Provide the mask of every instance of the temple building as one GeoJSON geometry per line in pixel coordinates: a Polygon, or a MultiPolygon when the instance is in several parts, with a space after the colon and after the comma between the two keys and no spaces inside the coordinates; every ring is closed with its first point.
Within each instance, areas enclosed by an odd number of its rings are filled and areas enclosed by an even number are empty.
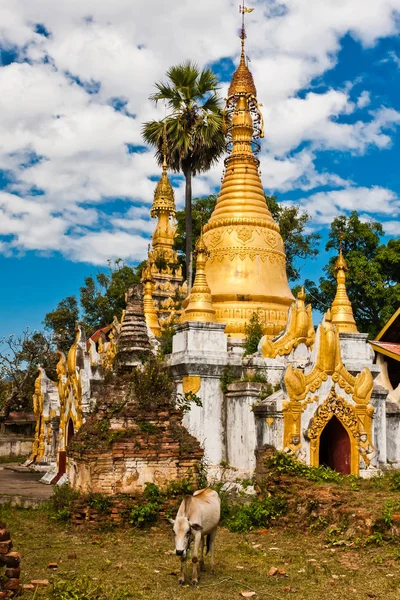
{"type": "Polygon", "coordinates": [[[167,476],[180,477],[204,453],[209,479],[251,477],[264,448],[273,446],[312,466],[325,465],[342,473],[369,477],[394,464],[400,465],[400,406],[398,356],[400,309],[370,345],[367,334],[358,331],[347,289],[352,283],[346,279],[347,265],[341,249],[335,265],[337,295],[316,329],[313,324],[312,306],[306,304],[303,288],[294,299],[288,284],[284,244],[278,227],[268,210],[256,155],[264,128],[253,77],[246,63],[244,23],[242,26],[240,63],[232,78],[225,109],[226,134],[229,151],[217,204],[195,247],[196,276],[189,296],[182,301],[187,292],[174,246],[175,228],[175,200],[167,169],[165,136],[162,174],[155,191],[151,214],[156,224],[141,285],[128,293],[126,310],[120,324],[116,319],[110,330],[97,332],[87,343],[81,329],[67,357],[60,355],[57,383],[50,382],[42,370],[38,377],[35,395],[37,425],[32,463],[52,464],[53,480],[66,471],[75,489],[109,493],[136,491],[147,481],[164,481],[167,476]],[[121,437],[138,424],[134,405],[121,395],[129,390],[128,379],[157,349],[157,340],[165,325],[179,319],[166,363],[179,395],[189,397],[195,394],[199,399],[181,419],[176,412],[159,412],[150,423],[164,432],[165,454],[159,458],[150,441],[147,459],[143,434],[139,445],[112,441],[111,448],[84,452],[69,445],[78,431],[81,440],[99,425],[99,415],[108,415],[105,428],[110,440],[115,440],[113,427],[121,437]],[[254,355],[244,356],[246,325],[256,312],[264,334],[254,355]],[[186,455],[168,428],[171,422],[188,436],[190,450],[186,455]],[[113,473],[104,477],[104,491],[99,473],[113,473]],[[125,408],[119,413],[115,401],[125,408]]]}

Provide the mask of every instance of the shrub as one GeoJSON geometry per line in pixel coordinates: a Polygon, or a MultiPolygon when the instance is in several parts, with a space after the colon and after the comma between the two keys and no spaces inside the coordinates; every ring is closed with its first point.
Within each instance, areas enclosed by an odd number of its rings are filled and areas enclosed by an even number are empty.
{"type": "Polygon", "coordinates": [[[400,491],[400,471],[394,471],[389,474],[389,486],[391,490],[396,491],[400,491]]]}
{"type": "MultiPolygon", "coordinates": [[[[277,452],[267,459],[266,464],[267,468],[272,470],[279,474],[301,477],[316,482],[342,483],[345,479],[345,476],[325,466],[309,467],[296,459],[289,454],[281,452],[277,452]]],[[[352,477],[352,481],[354,482],[354,477],[352,477]]]]}
{"type": "Polygon", "coordinates": [[[258,345],[260,341],[264,334],[262,325],[259,316],[257,312],[253,312],[249,322],[245,326],[245,335],[244,356],[254,354],[258,349],[258,345]]]}
{"type": "Polygon", "coordinates": [[[220,381],[222,393],[226,393],[228,388],[228,385],[238,380],[232,368],[228,366],[224,368],[223,374],[220,381]]]}
{"type": "Polygon", "coordinates": [[[199,396],[192,392],[187,392],[183,394],[176,394],[176,406],[184,413],[188,412],[191,408],[191,404],[195,404],[197,406],[202,407],[202,402],[199,396]]]}
{"type": "Polygon", "coordinates": [[[88,501],[87,502],[89,507],[97,510],[100,512],[107,512],[110,508],[112,503],[112,499],[104,494],[98,493],[90,493],[88,497],[88,501]]]}
{"type": "Polygon", "coordinates": [[[70,518],[73,505],[81,495],[78,493],[70,489],[67,483],[60,486],[54,486],[53,494],[48,501],[47,506],[53,518],[60,521],[65,522],[70,518]]]}
{"type": "Polygon", "coordinates": [[[175,321],[167,325],[163,325],[161,329],[161,334],[159,338],[160,345],[159,348],[159,352],[162,358],[163,357],[168,354],[172,354],[173,337],[175,334],[175,321]]]}
{"type": "Polygon", "coordinates": [[[163,499],[162,493],[157,485],[146,481],[143,496],[145,503],[138,504],[131,509],[129,515],[129,523],[135,527],[142,528],[153,523],[157,519],[163,499]]]}
{"type": "Polygon", "coordinates": [[[270,526],[271,521],[287,513],[288,507],[287,501],[283,496],[270,497],[260,498],[254,499],[250,504],[244,504],[240,506],[236,505],[232,510],[230,515],[227,520],[226,525],[231,532],[246,533],[254,529],[270,526]]]}
{"type": "Polygon", "coordinates": [[[144,363],[143,367],[134,369],[132,375],[132,390],[136,400],[140,407],[144,409],[154,409],[168,405],[172,405],[174,393],[174,384],[167,368],[161,359],[151,356],[148,361],[144,363]]]}
{"type": "Polygon", "coordinates": [[[183,496],[192,494],[195,490],[193,484],[187,478],[182,480],[173,480],[168,483],[166,490],[166,497],[172,497],[183,496]]]}
{"type": "Polygon", "coordinates": [[[129,519],[130,524],[136,527],[141,528],[149,525],[153,523],[157,519],[160,507],[160,504],[157,502],[149,502],[142,505],[138,505],[134,507],[130,510],[129,519]]]}

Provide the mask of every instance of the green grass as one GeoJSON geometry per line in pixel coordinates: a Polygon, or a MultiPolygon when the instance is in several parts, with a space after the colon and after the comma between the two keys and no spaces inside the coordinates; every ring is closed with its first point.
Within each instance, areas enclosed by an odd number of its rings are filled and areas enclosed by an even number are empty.
{"type": "MultiPolygon", "coordinates": [[[[340,600],[345,597],[364,599],[370,598],[393,599],[399,598],[400,572],[399,550],[384,541],[379,545],[372,544],[356,549],[350,546],[333,547],[327,544],[325,534],[299,531],[295,524],[272,528],[263,533],[239,534],[220,528],[216,541],[216,577],[207,572],[203,574],[198,589],[177,586],[179,560],[173,553],[174,545],[171,527],[163,522],[145,531],[128,528],[104,532],[81,529],[55,521],[43,510],[22,510],[0,507],[0,520],[5,520],[11,532],[15,550],[22,554],[21,575],[23,582],[28,583],[32,579],[49,579],[53,582],[49,588],[37,590],[35,600],[47,599],[60,600],[121,600],[128,597],[137,600],[204,600],[205,594],[214,600],[240,598],[239,593],[244,590],[256,592],[255,600],[282,600],[292,595],[283,589],[289,587],[297,600],[318,600],[322,597],[328,600],[340,600]],[[283,569],[287,575],[268,576],[268,571],[272,566],[283,569]],[[57,562],[60,568],[54,573],[47,568],[49,562],[57,562]]],[[[24,592],[24,599],[33,600],[33,592],[24,592]]]]}
{"type": "Polygon", "coordinates": [[[12,464],[10,463],[16,464],[20,464],[24,463],[27,459],[29,457],[23,456],[0,456],[0,464],[12,464]]]}

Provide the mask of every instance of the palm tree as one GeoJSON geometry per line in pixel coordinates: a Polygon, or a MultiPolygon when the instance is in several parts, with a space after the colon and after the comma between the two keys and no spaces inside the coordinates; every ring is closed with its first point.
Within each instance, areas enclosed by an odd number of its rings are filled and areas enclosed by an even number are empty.
{"type": "Polygon", "coordinates": [[[189,61],[172,67],[167,71],[167,83],[155,83],[156,91],[149,99],[154,102],[165,101],[170,113],[164,120],[147,122],[143,125],[142,134],[145,141],[157,149],[156,156],[158,163],[163,164],[162,148],[164,127],[166,127],[167,145],[167,160],[170,168],[176,172],[182,172],[185,178],[186,248],[186,264],[188,288],[190,292],[192,277],[192,177],[199,173],[208,171],[214,163],[218,161],[225,148],[225,138],[222,125],[223,119],[222,102],[217,93],[218,80],[210,68],[200,71],[195,63],[189,61]]]}

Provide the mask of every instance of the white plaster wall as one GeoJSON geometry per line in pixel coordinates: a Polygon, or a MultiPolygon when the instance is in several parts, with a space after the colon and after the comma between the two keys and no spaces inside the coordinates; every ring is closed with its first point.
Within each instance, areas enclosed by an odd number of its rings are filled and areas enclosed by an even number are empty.
{"type": "Polygon", "coordinates": [[[388,459],[387,450],[388,436],[386,418],[386,403],[384,397],[381,395],[377,395],[373,393],[371,399],[371,403],[374,407],[374,415],[372,429],[373,427],[373,444],[376,450],[376,454],[373,460],[371,461],[373,466],[381,465],[385,465],[388,459]]]}
{"type": "Polygon", "coordinates": [[[245,472],[251,475],[255,468],[255,456],[254,452],[256,448],[256,426],[254,414],[252,410],[252,405],[256,402],[256,398],[243,396],[228,396],[226,399],[226,435],[227,453],[226,460],[230,466],[234,467],[240,471],[245,472]]]}
{"type": "Polygon", "coordinates": [[[393,463],[400,463],[400,414],[396,414],[392,415],[388,415],[386,419],[387,445],[387,460],[393,463]]]}
{"type": "Polygon", "coordinates": [[[0,457],[26,457],[30,455],[32,451],[33,438],[22,438],[7,436],[0,436],[0,457]]]}
{"type": "Polygon", "coordinates": [[[173,338],[173,354],[185,352],[193,352],[196,354],[213,353],[227,353],[227,338],[221,326],[216,327],[212,324],[204,324],[208,327],[200,327],[201,324],[190,324],[187,328],[177,331],[173,338]]]}
{"type": "MultiPolygon", "coordinates": [[[[210,465],[219,465],[221,461],[226,461],[224,445],[223,416],[222,408],[223,400],[223,395],[219,378],[202,377],[200,390],[196,393],[201,399],[203,406],[200,407],[193,405],[188,413],[184,416],[183,423],[190,433],[196,437],[205,450],[205,460],[210,465]]],[[[180,383],[178,390],[182,393],[182,387],[180,383]]]]}

